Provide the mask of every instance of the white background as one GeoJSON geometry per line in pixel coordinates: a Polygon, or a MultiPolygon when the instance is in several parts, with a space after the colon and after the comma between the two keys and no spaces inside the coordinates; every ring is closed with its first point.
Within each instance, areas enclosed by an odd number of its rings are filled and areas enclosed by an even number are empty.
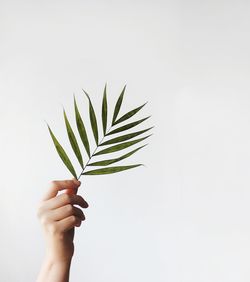
{"type": "Polygon", "coordinates": [[[103,86],[107,81],[109,104],[111,108],[125,83],[127,87],[122,113],[147,101],[147,105],[138,116],[143,117],[152,113],[152,118],[144,126],[155,125],[154,134],[149,141],[149,145],[124,163],[142,162],[147,166],[114,175],[82,178],[81,193],[91,205],[86,212],[86,221],[76,233],[76,251],[71,271],[71,281],[76,282],[129,282],[167,282],[241,282],[250,281],[250,177],[250,104],[249,87],[250,12],[249,1],[82,1],[8,1],[0,0],[0,120],[1,136],[0,141],[1,177],[0,218],[1,222],[0,241],[0,280],[4,282],[20,282],[35,281],[45,249],[40,227],[36,215],[36,206],[51,180],[71,177],[59,159],[50,139],[44,120],[48,122],[63,145],[70,152],[62,116],[62,104],[66,109],[73,123],[73,109],[72,98],[75,93],[86,121],[88,119],[86,101],[80,88],[87,89],[98,112],[100,108],[103,86]]]}

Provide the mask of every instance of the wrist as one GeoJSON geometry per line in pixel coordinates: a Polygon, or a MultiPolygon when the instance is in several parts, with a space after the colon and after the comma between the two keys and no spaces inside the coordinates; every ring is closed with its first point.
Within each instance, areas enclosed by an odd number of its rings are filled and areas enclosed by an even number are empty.
{"type": "Polygon", "coordinates": [[[55,252],[52,250],[47,250],[45,257],[46,261],[52,265],[69,264],[70,264],[72,259],[73,255],[66,254],[62,252],[55,252]]]}
{"type": "Polygon", "coordinates": [[[53,263],[70,263],[72,259],[74,252],[74,245],[72,241],[62,236],[60,237],[56,237],[48,238],[46,246],[46,256],[49,261],[53,263]]]}

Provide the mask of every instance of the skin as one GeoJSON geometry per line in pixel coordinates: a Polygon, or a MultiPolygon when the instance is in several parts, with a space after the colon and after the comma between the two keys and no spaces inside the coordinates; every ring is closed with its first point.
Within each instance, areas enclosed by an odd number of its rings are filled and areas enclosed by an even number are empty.
{"type": "Polygon", "coordinates": [[[84,214],[81,208],[88,208],[88,203],[79,195],[76,194],[81,182],[74,179],[71,180],[52,181],[47,192],[39,205],[37,215],[41,223],[46,244],[46,251],[44,260],[36,282],[68,282],[69,280],[70,267],[72,258],[74,253],[74,237],[75,227],[80,227],[82,222],[85,218],[84,214]],[[58,196],[59,191],[65,191],[59,195],[58,196]]]}

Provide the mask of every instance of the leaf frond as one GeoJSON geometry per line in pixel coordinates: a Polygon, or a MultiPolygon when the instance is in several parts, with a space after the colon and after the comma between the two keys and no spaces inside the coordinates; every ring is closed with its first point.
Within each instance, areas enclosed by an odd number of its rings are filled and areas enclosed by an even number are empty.
{"type": "Polygon", "coordinates": [[[83,144],[88,155],[90,158],[90,148],[88,138],[84,124],[84,123],[78,109],[77,103],[74,95],[74,100],[75,118],[76,122],[78,131],[83,144]]]}
{"type": "Polygon", "coordinates": [[[154,127],[149,127],[151,128],[147,128],[147,129],[132,133],[124,135],[114,138],[111,139],[100,144],[100,146],[103,146],[117,143],[125,141],[131,139],[148,131],[154,127]]]}
{"type": "Polygon", "coordinates": [[[92,129],[96,144],[97,146],[99,141],[98,129],[96,115],[91,101],[90,97],[86,91],[84,90],[83,90],[87,97],[89,101],[89,115],[92,129]]]}
{"type": "Polygon", "coordinates": [[[134,122],[128,124],[115,129],[106,134],[107,136],[110,135],[118,133],[132,128],[138,125],[146,120],[152,116],[149,116],[147,117],[134,122]]]}
{"type": "Polygon", "coordinates": [[[98,152],[93,155],[94,156],[110,153],[116,152],[124,149],[129,147],[142,141],[151,136],[152,135],[148,135],[148,136],[131,141],[127,142],[123,142],[123,143],[117,145],[111,146],[98,152]]]}
{"type": "Polygon", "coordinates": [[[91,128],[96,145],[96,147],[92,153],[90,151],[90,140],[83,120],[79,110],[75,95],[74,96],[74,108],[75,120],[80,138],[88,157],[88,159],[84,166],[83,155],[78,144],[78,141],[67,116],[65,109],[63,109],[64,120],[69,141],[75,155],[82,169],[82,171],[78,178],[74,167],[72,163],[64,149],[58,141],[48,124],[47,125],[52,139],[57,152],[64,164],[73,176],[77,179],[79,179],[81,175],[95,175],[110,174],[120,172],[140,166],[144,164],[139,164],[119,166],[108,166],[128,158],[147,145],[147,143],[117,157],[101,160],[93,161],[94,156],[104,155],[117,152],[123,150],[143,141],[152,135],[152,133],[144,137],[133,140],[133,138],[143,134],[152,129],[154,126],[148,128],[130,133],[123,134],[123,132],[133,128],[150,118],[150,116],[128,123],[127,121],[139,112],[147,103],[145,103],[138,107],[126,113],[119,118],[118,117],[123,101],[126,85],[123,88],[116,102],[113,113],[111,113],[111,123],[108,128],[108,112],[107,89],[107,84],[105,84],[103,92],[101,112],[101,122],[102,126],[98,124],[97,117],[90,96],[86,91],[82,89],[88,100],[88,112],[91,128]],[[99,130],[100,126],[102,127],[103,135],[100,139],[99,130]],[[104,168],[90,169],[90,168],[99,166],[104,168]],[[116,126],[121,123],[125,123],[121,126],[116,126]],[[100,149],[104,146],[108,146],[104,149],[100,149]],[[117,133],[116,137],[111,136],[117,133]]]}
{"type": "Polygon", "coordinates": [[[107,85],[105,84],[104,92],[103,94],[102,109],[102,118],[103,132],[104,136],[106,134],[107,124],[107,113],[108,109],[107,102],[107,90],[106,92],[107,85]]]}
{"type": "Polygon", "coordinates": [[[144,107],[147,103],[147,102],[142,105],[130,111],[125,114],[120,118],[118,120],[114,122],[114,125],[116,125],[124,121],[125,121],[133,116],[144,107]]]}
{"type": "Polygon", "coordinates": [[[92,170],[82,173],[82,175],[95,175],[110,174],[119,172],[130,169],[143,165],[141,164],[137,164],[135,165],[121,166],[117,166],[104,168],[92,170]]]}
{"type": "Polygon", "coordinates": [[[75,135],[70,124],[66,114],[66,113],[65,109],[63,112],[64,116],[64,119],[67,131],[68,137],[69,140],[72,148],[82,168],[84,167],[83,160],[75,135]]]}
{"type": "Polygon", "coordinates": [[[124,159],[129,157],[142,148],[148,145],[146,144],[142,146],[129,152],[129,153],[122,155],[121,157],[107,160],[99,161],[88,164],[88,166],[107,166],[114,163],[118,162],[124,159]]]}
{"type": "Polygon", "coordinates": [[[126,84],[123,88],[121,93],[116,103],[113,115],[112,124],[113,126],[115,122],[119,113],[123,99],[124,94],[125,92],[126,86],[126,84]]]}
{"type": "Polygon", "coordinates": [[[74,177],[77,178],[77,176],[74,168],[68,156],[63,148],[58,141],[48,124],[47,124],[51,138],[52,138],[54,145],[59,156],[65,165],[74,177]]]}

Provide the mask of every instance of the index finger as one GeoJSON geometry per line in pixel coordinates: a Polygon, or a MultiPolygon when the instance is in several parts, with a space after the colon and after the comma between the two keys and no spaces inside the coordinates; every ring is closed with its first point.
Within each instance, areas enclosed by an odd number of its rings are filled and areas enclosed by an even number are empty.
{"type": "Polygon", "coordinates": [[[48,200],[54,197],[58,194],[58,192],[66,189],[75,190],[77,191],[77,188],[80,186],[81,182],[76,180],[77,179],[74,179],[70,180],[56,180],[52,181],[48,190],[44,196],[43,198],[44,202],[46,200],[48,200]]]}

